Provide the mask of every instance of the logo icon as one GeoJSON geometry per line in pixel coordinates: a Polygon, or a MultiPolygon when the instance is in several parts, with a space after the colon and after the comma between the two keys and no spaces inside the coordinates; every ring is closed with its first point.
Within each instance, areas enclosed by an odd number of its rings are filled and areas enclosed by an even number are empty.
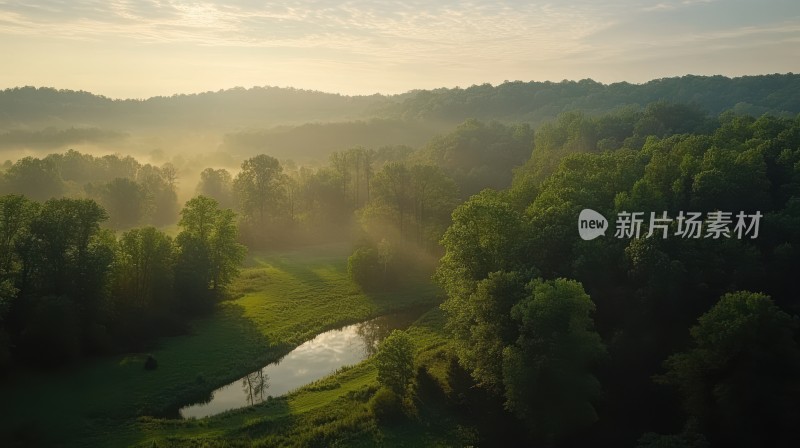
{"type": "Polygon", "coordinates": [[[578,231],[582,240],[592,240],[602,235],[604,236],[608,228],[608,221],[603,215],[591,209],[583,209],[580,213],[578,219],[578,231]]]}

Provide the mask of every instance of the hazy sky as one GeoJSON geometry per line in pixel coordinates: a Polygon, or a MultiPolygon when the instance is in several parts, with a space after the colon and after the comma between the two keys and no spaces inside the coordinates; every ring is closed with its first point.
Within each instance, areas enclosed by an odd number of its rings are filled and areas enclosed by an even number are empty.
{"type": "Polygon", "coordinates": [[[422,1],[309,1],[267,2],[250,0],[206,1],[51,0],[34,2],[0,0],[0,88],[29,85],[86,90],[112,97],[145,97],[259,85],[287,86],[350,94],[397,93],[416,88],[452,87],[508,80],[552,80],[592,78],[602,82],[622,81],[641,82],[655,78],[688,74],[718,74],[731,75],[800,72],[800,0],[745,1],[731,0],[594,1],[506,2],[430,0],[422,1]]]}

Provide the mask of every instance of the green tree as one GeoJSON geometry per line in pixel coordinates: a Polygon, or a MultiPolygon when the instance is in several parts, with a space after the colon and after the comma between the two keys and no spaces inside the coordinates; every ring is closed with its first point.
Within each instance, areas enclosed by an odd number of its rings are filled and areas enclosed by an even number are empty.
{"type": "Polygon", "coordinates": [[[503,350],[515,341],[518,336],[517,326],[511,319],[511,308],[525,296],[525,281],[518,272],[493,272],[485,279],[478,282],[474,292],[462,301],[448,299],[442,307],[448,315],[447,328],[452,334],[456,353],[461,364],[481,386],[499,395],[503,393],[503,350]]]}
{"type": "Polygon", "coordinates": [[[115,292],[116,300],[123,303],[127,306],[137,308],[151,308],[169,306],[168,302],[173,296],[173,278],[175,251],[172,238],[152,227],[129,230],[120,237],[115,264],[115,292]]]}
{"type": "Polygon", "coordinates": [[[204,196],[198,196],[187,202],[181,213],[179,225],[182,229],[176,239],[179,250],[176,272],[177,288],[183,298],[184,305],[192,309],[196,306],[202,307],[230,282],[236,274],[245,254],[245,248],[237,242],[238,234],[234,213],[230,209],[220,210],[215,200],[204,196]]]}
{"type": "Polygon", "coordinates": [[[109,232],[100,230],[100,223],[107,218],[105,211],[93,200],[60,198],[48,200],[31,220],[29,229],[15,245],[20,263],[20,271],[17,283],[21,297],[29,298],[19,311],[24,321],[19,323],[23,333],[26,328],[41,328],[36,316],[55,316],[58,310],[67,310],[75,316],[82,350],[88,353],[104,351],[108,346],[106,304],[110,267],[113,261],[115,238],[109,232]],[[48,297],[59,300],[59,304],[51,306],[48,297]]]}
{"type": "Polygon", "coordinates": [[[441,167],[456,183],[461,194],[465,197],[475,194],[485,188],[504,188],[510,186],[513,168],[523,163],[531,154],[534,133],[528,124],[506,125],[496,122],[484,123],[474,119],[469,119],[459,125],[452,133],[432,139],[428,145],[418,154],[425,162],[441,167]]]}
{"type": "Polygon", "coordinates": [[[26,232],[30,222],[37,211],[38,205],[25,197],[20,195],[8,195],[6,196],[0,196],[0,279],[5,279],[17,270],[15,266],[17,257],[15,251],[15,244],[25,231],[26,232]]]}
{"type": "Polygon", "coordinates": [[[166,164],[163,169],[147,164],[139,169],[136,176],[137,182],[141,187],[145,197],[145,220],[153,225],[160,226],[171,224],[176,221],[178,214],[178,206],[176,189],[177,171],[171,164],[166,164]]]}
{"type": "Polygon", "coordinates": [[[411,174],[409,169],[405,164],[394,162],[385,165],[381,171],[376,174],[373,182],[375,194],[381,201],[389,206],[396,213],[397,227],[401,237],[405,237],[406,233],[408,215],[412,212],[413,204],[413,189],[411,181],[411,174]]]}
{"type": "Polygon", "coordinates": [[[665,362],[666,373],[656,378],[658,382],[672,386],[680,393],[687,413],[699,422],[701,431],[708,435],[712,444],[723,446],[791,446],[800,439],[796,424],[800,408],[800,349],[794,337],[798,328],[797,320],[778,308],[767,295],[741,291],[726,294],[706,313],[698,319],[698,324],[691,328],[692,345],[689,349],[671,356],[665,362]]]}
{"type": "Polygon", "coordinates": [[[231,208],[233,205],[232,178],[230,173],[224,169],[220,169],[206,168],[200,175],[200,180],[196,188],[196,194],[206,196],[217,200],[221,208],[231,208]]]}
{"type": "Polygon", "coordinates": [[[17,297],[19,291],[16,285],[21,267],[19,257],[16,251],[17,242],[21,240],[28,231],[28,226],[37,209],[36,204],[19,195],[0,196],[0,374],[11,364],[11,343],[8,328],[9,324],[8,315],[17,297]]]}
{"type": "Polygon", "coordinates": [[[394,330],[381,344],[375,356],[375,362],[378,372],[378,380],[380,384],[389,388],[399,396],[405,396],[408,386],[413,378],[414,370],[414,348],[412,340],[404,331],[394,330]]]}
{"type": "Polygon", "coordinates": [[[246,247],[238,243],[238,228],[236,222],[236,215],[231,209],[225,209],[218,212],[213,232],[210,239],[211,261],[211,290],[219,290],[228,285],[239,272],[239,268],[244,259],[246,252],[246,247]]]}
{"type": "Polygon", "coordinates": [[[305,224],[316,232],[331,226],[347,222],[353,216],[342,193],[341,184],[334,169],[324,168],[311,172],[305,171],[305,177],[300,187],[298,202],[304,210],[304,218],[305,224]]]}
{"type": "MultiPolygon", "coordinates": [[[[100,229],[100,223],[108,218],[104,209],[91,199],[73,199],[63,198],[50,200],[44,203],[39,212],[31,221],[30,231],[37,258],[28,260],[34,263],[33,270],[40,278],[39,289],[45,292],[57,295],[67,295],[77,300],[79,291],[88,293],[88,287],[100,288],[101,279],[94,278],[95,275],[102,277],[103,266],[90,264],[93,254],[93,239],[100,229]]],[[[90,297],[79,297],[86,300],[90,297]]]]}
{"type": "Polygon", "coordinates": [[[65,187],[57,166],[52,160],[42,160],[31,157],[26,157],[19,160],[4,173],[5,183],[5,190],[9,193],[23,194],[34,200],[42,201],[60,196],[64,193],[65,187]]]}
{"type": "Polygon", "coordinates": [[[511,308],[511,316],[518,328],[519,336],[515,343],[505,348],[503,354],[503,375],[507,408],[528,422],[534,434],[543,441],[551,443],[575,428],[587,426],[598,419],[593,403],[600,397],[600,384],[591,372],[596,363],[605,356],[605,348],[600,337],[594,330],[592,316],[595,306],[579,282],[563,279],[548,281],[537,279],[529,286],[531,294],[511,308]]]}
{"type": "Polygon", "coordinates": [[[108,212],[109,216],[109,225],[115,229],[123,229],[135,227],[144,221],[147,211],[147,193],[143,187],[130,178],[116,178],[105,185],[100,187],[88,186],[87,190],[92,197],[96,197],[108,212]]]}
{"type": "Polygon", "coordinates": [[[526,232],[521,214],[506,202],[500,194],[489,190],[485,190],[455,209],[452,215],[452,224],[445,233],[441,241],[446,251],[441,261],[436,275],[439,282],[444,288],[450,299],[458,301],[464,300],[474,291],[475,283],[487,277],[490,272],[501,271],[515,271],[522,267],[520,260],[526,241],[526,232]]]}
{"type": "Polygon", "coordinates": [[[418,244],[425,246],[436,244],[449,223],[450,216],[458,201],[458,190],[454,181],[444,173],[441,168],[429,165],[415,165],[410,168],[413,194],[413,211],[417,232],[416,238],[418,244]]]}
{"type": "Polygon", "coordinates": [[[375,241],[385,239],[393,243],[403,250],[408,249],[410,243],[415,243],[418,248],[433,252],[438,249],[438,242],[450,221],[450,216],[457,202],[457,187],[453,181],[441,168],[431,165],[409,165],[399,162],[390,162],[383,167],[374,178],[371,200],[358,213],[359,220],[367,234],[375,241]]]}
{"type": "Polygon", "coordinates": [[[233,186],[244,218],[259,225],[266,223],[270,213],[274,214],[273,219],[282,212],[279,207],[284,201],[285,191],[282,187],[282,168],[278,159],[262,154],[244,161],[241,166],[241,170],[234,181],[233,186]]]}
{"type": "Polygon", "coordinates": [[[174,280],[176,249],[171,238],[153,227],[146,227],[125,232],[120,238],[115,257],[113,279],[111,287],[113,304],[114,322],[113,332],[117,337],[117,341],[129,349],[140,349],[160,330],[169,316],[177,312],[176,295],[174,280]]]}

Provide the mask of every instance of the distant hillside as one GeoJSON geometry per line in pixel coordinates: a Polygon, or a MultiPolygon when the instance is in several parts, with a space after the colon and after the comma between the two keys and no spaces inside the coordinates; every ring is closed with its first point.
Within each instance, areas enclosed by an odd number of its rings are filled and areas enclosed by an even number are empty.
{"type": "Polygon", "coordinates": [[[734,108],[756,115],[766,113],[795,115],[800,112],[800,74],[776,74],[733,78],[718,76],[688,76],[655,80],[639,85],[626,83],[602,84],[591,80],[552,82],[507,82],[497,86],[486,84],[463,88],[412,91],[402,95],[349,96],[297,89],[270,87],[238,88],[195,94],[152,98],[145,100],[115,100],[85,92],[28,87],[0,90],[0,129],[41,126],[112,127],[122,130],[139,127],[210,127],[228,129],[260,128],[314,122],[335,122],[361,120],[378,117],[412,120],[439,120],[458,124],[468,118],[520,122],[539,122],[556,117],[559,113],[579,109],[589,113],[602,113],[627,105],[644,105],[661,100],[678,103],[692,103],[713,114],[734,108]]]}
{"type": "Polygon", "coordinates": [[[795,115],[800,113],[800,74],[776,74],[733,78],[718,76],[687,76],[655,80],[639,85],[626,83],[602,84],[591,80],[552,82],[507,82],[497,86],[487,84],[465,88],[426,90],[417,91],[401,102],[388,105],[382,112],[391,117],[407,119],[439,120],[457,123],[469,118],[515,122],[541,123],[568,111],[581,110],[589,114],[600,114],[628,105],[644,106],[657,101],[692,104],[714,115],[730,109],[757,116],[767,113],[778,115],[795,115]]]}
{"type": "Polygon", "coordinates": [[[765,113],[781,116],[794,116],[800,113],[800,74],[776,74],[733,78],[718,76],[687,76],[655,80],[639,85],[626,83],[602,84],[591,80],[552,82],[507,82],[497,86],[487,84],[462,88],[411,91],[401,95],[349,96],[297,89],[272,87],[238,88],[213,92],[136,100],[115,100],[85,92],[28,87],[0,90],[0,150],[17,151],[65,150],[71,148],[89,150],[102,149],[146,154],[153,151],[179,151],[196,154],[220,151],[241,156],[262,152],[293,159],[326,158],[330,152],[360,145],[370,147],[400,145],[419,146],[435,135],[448,132],[467,119],[539,125],[569,111],[581,110],[587,116],[599,115],[626,107],[640,110],[654,102],[685,103],[713,116],[728,110],[759,116],[765,113]]]}
{"type": "Polygon", "coordinates": [[[374,109],[387,106],[391,97],[377,95],[369,96],[349,96],[288,88],[267,87],[239,88],[187,95],[175,95],[168,97],[155,97],[144,100],[115,100],[81,91],[61,90],[50,88],[23,87],[0,91],[0,129],[5,128],[40,126],[65,126],[131,128],[163,128],[167,127],[227,129],[249,127],[264,127],[320,121],[343,121],[370,117],[374,109]]]}

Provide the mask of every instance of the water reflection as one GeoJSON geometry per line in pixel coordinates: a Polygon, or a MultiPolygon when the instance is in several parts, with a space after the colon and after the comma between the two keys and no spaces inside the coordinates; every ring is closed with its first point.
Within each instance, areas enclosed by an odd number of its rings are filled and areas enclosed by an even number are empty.
{"type": "Polygon", "coordinates": [[[265,369],[261,369],[251,373],[242,378],[242,388],[245,395],[247,404],[250,405],[261,403],[266,399],[265,392],[269,386],[268,381],[268,376],[264,372],[265,369]]]}
{"type": "Polygon", "coordinates": [[[184,418],[194,417],[199,418],[217,414],[227,410],[239,408],[263,402],[270,396],[279,396],[324,377],[343,366],[355,364],[374,354],[380,341],[386,337],[392,330],[406,328],[421,314],[421,310],[385,316],[320,334],[313,339],[304,343],[277,362],[268,365],[228,385],[214,391],[210,400],[204,403],[196,403],[180,409],[180,415],[184,418]]]}
{"type": "Polygon", "coordinates": [[[372,356],[376,353],[379,343],[389,335],[396,327],[391,324],[389,317],[382,317],[356,324],[355,332],[361,339],[363,346],[363,350],[364,358],[372,356]]]}

